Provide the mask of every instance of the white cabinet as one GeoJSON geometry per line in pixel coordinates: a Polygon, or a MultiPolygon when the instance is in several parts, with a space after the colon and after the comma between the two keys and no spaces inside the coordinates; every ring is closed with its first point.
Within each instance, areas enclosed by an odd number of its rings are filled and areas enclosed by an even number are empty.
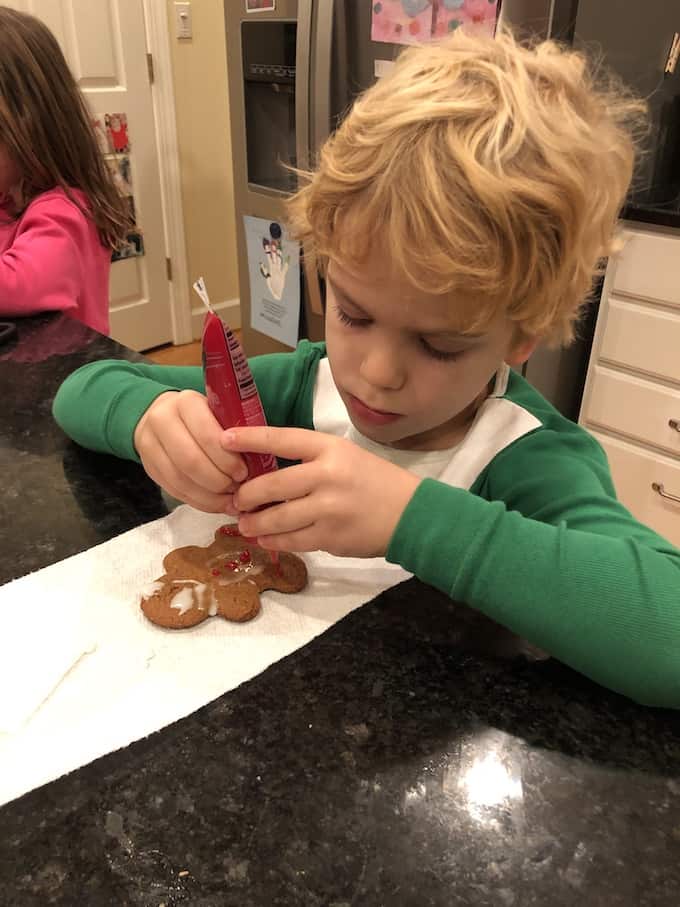
{"type": "Polygon", "coordinates": [[[625,231],[626,244],[619,256],[610,260],[606,274],[579,422],[595,435],[607,453],[618,496],[637,518],[680,546],[680,231],[630,224],[625,231]]]}

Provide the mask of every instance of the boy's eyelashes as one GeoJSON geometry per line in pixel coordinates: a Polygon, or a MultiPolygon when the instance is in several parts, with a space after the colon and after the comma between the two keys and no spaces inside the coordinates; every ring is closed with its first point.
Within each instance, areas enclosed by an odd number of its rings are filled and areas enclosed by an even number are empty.
{"type": "Polygon", "coordinates": [[[340,321],[348,326],[359,327],[370,324],[370,320],[366,318],[356,318],[349,315],[336,304],[334,307],[337,315],[340,321]]]}
{"type": "Polygon", "coordinates": [[[463,355],[463,351],[447,351],[439,350],[430,346],[423,338],[419,338],[422,346],[428,355],[440,361],[453,361],[459,358],[463,355]]]}
{"type": "MultiPolygon", "coordinates": [[[[418,341],[426,354],[440,361],[452,361],[457,359],[462,356],[464,351],[447,351],[439,350],[431,346],[422,336],[418,341]]],[[[349,315],[335,303],[334,308],[340,322],[350,327],[359,328],[368,326],[371,322],[369,318],[356,318],[349,315]]]]}

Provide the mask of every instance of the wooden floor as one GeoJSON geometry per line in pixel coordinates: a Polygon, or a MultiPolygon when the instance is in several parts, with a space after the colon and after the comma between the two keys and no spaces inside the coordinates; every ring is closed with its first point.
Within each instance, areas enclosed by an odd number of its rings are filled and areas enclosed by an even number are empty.
{"type": "MultiPolygon", "coordinates": [[[[167,365],[201,365],[201,341],[197,341],[187,344],[175,346],[171,344],[162,346],[145,352],[145,355],[155,363],[167,365]]],[[[236,330],[233,332],[240,341],[240,331],[236,330]]]]}

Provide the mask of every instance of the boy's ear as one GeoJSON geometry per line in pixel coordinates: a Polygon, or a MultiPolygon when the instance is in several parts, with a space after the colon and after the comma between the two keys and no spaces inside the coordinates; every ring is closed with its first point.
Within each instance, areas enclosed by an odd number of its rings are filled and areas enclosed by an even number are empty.
{"type": "Polygon", "coordinates": [[[540,342],[541,338],[536,336],[529,336],[522,334],[516,337],[510,348],[505,360],[507,364],[514,368],[518,368],[524,364],[531,356],[540,342]]]}

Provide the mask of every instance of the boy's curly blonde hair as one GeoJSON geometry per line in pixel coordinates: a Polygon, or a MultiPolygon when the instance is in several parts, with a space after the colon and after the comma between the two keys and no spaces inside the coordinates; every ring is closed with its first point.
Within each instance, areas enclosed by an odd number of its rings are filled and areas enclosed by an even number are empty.
{"type": "Polygon", "coordinates": [[[526,335],[541,337],[550,344],[566,343],[573,337],[574,323],[589,292],[600,260],[613,250],[616,221],[632,176],[634,153],[633,128],[641,124],[646,106],[615,84],[597,87],[583,55],[550,42],[522,47],[509,32],[493,38],[471,37],[460,31],[442,44],[408,49],[401,54],[392,72],[362,94],[335,133],[324,144],[316,173],[306,175],[306,185],[288,202],[289,229],[323,265],[332,257],[353,268],[381,247],[409,283],[429,293],[455,296],[466,331],[482,330],[503,309],[526,335]]]}

